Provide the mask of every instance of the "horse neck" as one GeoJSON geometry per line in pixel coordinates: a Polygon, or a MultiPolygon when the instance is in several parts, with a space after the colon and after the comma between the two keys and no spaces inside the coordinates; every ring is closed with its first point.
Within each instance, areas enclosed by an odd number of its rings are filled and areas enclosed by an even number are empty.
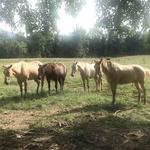
{"type": "Polygon", "coordinates": [[[85,64],[81,63],[77,63],[77,71],[79,71],[82,75],[84,72],[84,70],[85,64]]]}
{"type": "Polygon", "coordinates": [[[17,74],[15,68],[14,70],[14,66],[13,65],[10,69],[10,76],[16,76],[14,77],[18,76],[15,74],[17,74]]]}
{"type": "Polygon", "coordinates": [[[111,74],[111,70],[110,65],[109,67],[107,63],[102,63],[101,65],[102,71],[104,74],[109,75],[111,74]]]}
{"type": "Polygon", "coordinates": [[[10,72],[11,70],[12,75],[14,75],[16,77],[22,73],[20,72],[24,72],[23,68],[24,69],[23,67],[24,61],[21,61],[21,62],[13,64],[13,67],[12,65],[10,72]]]}
{"type": "Polygon", "coordinates": [[[81,63],[78,62],[76,65],[77,67],[77,71],[80,71],[82,69],[81,65],[82,67],[81,63]]]}
{"type": "Polygon", "coordinates": [[[92,64],[84,63],[86,64],[82,64],[82,66],[79,66],[79,69],[81,76],[82,76],[85,77],[83,76],[93,78],[95,74],[95,72],[94,65],[96,64],[92,64]]]}

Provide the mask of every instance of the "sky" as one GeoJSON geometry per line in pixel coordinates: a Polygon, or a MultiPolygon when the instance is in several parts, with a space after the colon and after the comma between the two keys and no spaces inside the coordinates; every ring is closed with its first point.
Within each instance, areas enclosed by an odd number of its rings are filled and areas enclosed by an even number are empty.
{"type": "MultiPolygon", "coordinates": [[[[73,18],[70,14],[69,16],[65,11],[65,6],[66,5],[62,4],[61,8],[58,12],[59,18],[57,22],[57,26],[59,31],[59,34],[66,35],[71,34],[69,33],[73,32],[74,28],[78,27],[82,27],[83,28],[88,32],[94,25],[96,20],[95,5],[94,0],[86,0],[85,6],[83,6],[83,8],[76,17],[77,18],[73,18]]],[[[3,21],[4,22],[0,22],[0,28],[6,31],[11,32],[19,32],[17,31],[25,32],[25,27],[19,28],[15,31],[7,24],[3,21]]],[[[32,6],[32,8],[34,8],[36,7],[35,3],[36,5],[37,0],[29,0],[32,6]]],[[[17,14],[15,17],[16,23],[18,19],[18,18],[17,14]]]]}
{"type": "Polygon", "coordinates": [[[59,29],[60,34],[68,34],[72,32],[74,28],[78,27],[82,27],[83,28],[88,32],[94,25],[96,21],[96,17],[95,6],[94,0],[86,0],[85,6],[83,8],[80,12],[76,17],[77,18],[73,18],[70,14],[69,16],[65,11],[65,6],[63,3],[62,6],[58,13],[59,17],[59,19],[57,23],[58,31],[59,29]]]}

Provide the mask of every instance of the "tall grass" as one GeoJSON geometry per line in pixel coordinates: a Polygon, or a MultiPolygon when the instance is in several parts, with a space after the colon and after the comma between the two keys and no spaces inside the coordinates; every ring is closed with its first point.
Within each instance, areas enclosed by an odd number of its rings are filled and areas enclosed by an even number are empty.
{"type": "MultiPolygon", "coordinates": [[[[67,77],[65,83],[64,92],[56,94],[54,88],[54,84],[52,81],[52,87],[51,94],[49,97],[47,90],[47,84],[45,81],[44,93],[39,96],[35,94],[36,88],[36,84],[33,80],[28,82],[28,93],[26,99],[20,98],[20,94],[19,87],[17,83],[15,78],[12,78],[12,83],[9,85],[4,85],[3,80],[3,72],[2,65],[12,63],[22,59],[1,59],[0,62],[1,71],[0,74],[0,111],[2,112],[7,110],[10,111],[14,110],[33,111],[38,111],[45,112],[45,116],[41,119],[37,118],[36,123],[32,122],[31,121],[32,127],[41,125],[40,122],[43,122],[42,127],[43,125],[47,126],[53,119],[59,120],[61,117],[61,120],[65,119],[70,121],[82,120],[82,117],[89,115],[94,113],[101,114],[101,113],[106,115],[115,113],[115,111],[120,110],[124,110],[133,108],[136,110],[125,114],[124,116],[138,121],[147,120],[149,121],[149,113],[150,107],[149,109],[150,95],[150,80],[148,77],[146,80],[147,97],[148,103],[147,105],[142,105],[144,104],[137,105],[137,93],[135,87],[131,84],[118,86],[116,98],[116,105],[111,107],[111,102],[112,98],[110,90],[104,76],[103,79],[103,91],[97,92],[95,90],[95,84],[93,80],[90,80],[90,92],[83,92],[82,82],[79,73],[76,73],[75,77],[70,77],[71,70],[71,66],[72,62],[79,60],[90,62],[94,59],[70,59],[56,58],[58,59],[52,58],[46,59],[36,59],[42,61],[43,63],[52,62],[60,62],[64,63],[67,67],[68,72],[67,77]],[[57,110],[55,115],[51,115],[51,114],[47,117],[46,113],[50,111],[50,110],[54,111],[55,109],[57,110]]],[[[129,57],[124,57],[112,58],[112,60],[122,64],[140,64],[145,67],[150,68],[149,56],[131,56],[129,57]]],[[[29,61],[34,59],[27,59],[23,59],[29,61]]]]}

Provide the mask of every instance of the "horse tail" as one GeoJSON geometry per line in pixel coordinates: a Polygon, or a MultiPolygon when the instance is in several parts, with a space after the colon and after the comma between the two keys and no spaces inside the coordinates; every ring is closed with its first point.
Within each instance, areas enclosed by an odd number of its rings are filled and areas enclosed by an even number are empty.
{"type": "Polygon", "coordinates": [[[146,76],[150,76],[150,70],[149,69],[145,69],[146,76]]]}

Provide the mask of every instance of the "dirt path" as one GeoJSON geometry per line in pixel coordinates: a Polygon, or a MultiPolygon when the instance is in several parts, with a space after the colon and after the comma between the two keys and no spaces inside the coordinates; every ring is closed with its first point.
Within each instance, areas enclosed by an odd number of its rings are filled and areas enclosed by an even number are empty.
{"type": "Polygon", "coordinates": [[[50,116],[59,112],[59,108],[54,108],[50,110],[40,111],[35,110],[31,111],[16,110],[6,111],[0,113],[0,128],[3,129],[20,130],[24,129],[28,129],[30,124],[34,123],[32,122],[39,119],[42,117],[45,117],[50,116]]]}

